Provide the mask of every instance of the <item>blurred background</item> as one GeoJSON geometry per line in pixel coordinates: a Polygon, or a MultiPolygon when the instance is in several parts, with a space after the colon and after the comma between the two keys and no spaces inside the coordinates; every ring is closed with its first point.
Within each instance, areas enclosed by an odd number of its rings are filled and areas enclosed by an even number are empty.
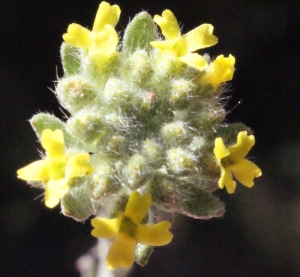
{"type": "MultiPolygon", "coordinates": [[[[156,248],[147,266],[143,268],[136,266],[133,277],[154,276],[158,277],[173,276],[203,277],[210,276],[300,276],[300,76],[300,6],[297,0],[252,0],[198,0],[173,1],[157,0],[118,0],[109,3],[120,5],[122,12],[117,31],[123,31],[130,18],[143,9],[153,15],[160,14],[167,8],[172,10],[181,24],[184,33],[203,23],[211,23],[215,28],[214,34],[219,38],[219,44],[205,50],[213,57],[222,54],[236,56],[236,71],[231,86],[231,96],[227,105],[227,122],[243,122],[254,130],[257,143],[249,155],[263,171],[263,176],[255,181],[255,186],[251,189],[239,185],[234,195],[228,195],[224,189],[216,193],[227,205],[225,215],[221,218],[202,221],[175,215],[173,229],[175,238],[169,246],[156,248]]],[[[84,225],[61,215],[59,209],[47,209],[43,202],[42,192],[15,178],[17,169],[37,159],[39,144],[27,120],[39,111],[52,113],[63,119],[63,115],[51,90],[58,76],[62,75],[59,54],[59,48],[68,25],[73,22],[91,28],[99,4],[98,0],[67,0],[61,1],[3,0],[0,10],[0,122],[1,126],[0,153],[0,223],[0,276],[13,276],[36,277],[78,276],[75,265],[75,260],[90,249],[97,241],[90,234],[91,228],[89,220],[84,225]]]]}

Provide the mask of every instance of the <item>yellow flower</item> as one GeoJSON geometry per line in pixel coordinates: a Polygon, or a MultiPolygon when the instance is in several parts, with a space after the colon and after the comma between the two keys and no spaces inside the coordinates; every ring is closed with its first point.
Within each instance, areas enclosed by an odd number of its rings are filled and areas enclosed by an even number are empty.
{"type": "Polygon", "coordinates": [[[119,6],[115,5],[111,6],[108,2],[102,1],[100,5],[96,15],[93,27],[91,31],[80,25],[75,23],[70,24],[66,32],[63,36],[64,41],[68,42],[70,44],[75,47],[86,48],[90,49],[90,54],[99,69],[103,69],[106,63],[110,57],[116,50],[118,42],[118,34],[114,28],[116,25],[118,23],[121,11],[119,6]]]}
{"type": "Polygon", "coordinates": [[[230,54],[228,58],[224,57],[224,55],[219,55],[210,65],[206,73],[200,80],[200,82],[207,83],[211,84],[214,88],[218,87],[221,83],[232,80],[234,71],[235,57],[230,54]]]}
{"type": "Polygon", "coordinates": [[[178,64],[186,63],[186,64],[199,70],[203,70],[204,68],[208,67],[206,60],[200,55],[196,53],[192,53],[194,51],[215,45],[218,41],[217,37],[213,36],[213,26],[210,24],[203,24],[192,30],[184,35],[182,35],[176,18],[170,10],[166,10],[162,13],[162,17],[158,15],[155,15],[154,20],[161,28],[162,32],[166,39],[165,41],[154,41],[149,43],[153,46],[152,47],[157,48],[162,52],[171,55],[178,64]]]}
{"type": "Polygon", "coordinates": [[[46,151],[46,155],[45,159],[36,161],[22,168],[17,171],[18,178],[28,181],[42,181],[45,185],[45,203],[47,207],[52,208],[56,206],[59,202],[61,197],[65,195],[69,189],[68,180],[73,177],[81,177],[89,174],[93,172],[93,168],[90,164],[90,155],[86,153],[73,154],[68,156],[65,153],[63,132],[59,129],[54,131],[47,129],[42,132],[41,141],[42,146],[46,151]]]}
{"type": "Polygon", "coordinates": [[[133,191],[130,195],[124,212],[118,217],[114,219],[101,218],[97,217],[92,219],[91,223],[94,228],[91,234],[96,237],[110,239],[114,239],[108,253],[106,261],[107,267],[112,270],[118,267],[123,267],[127,268],[131,267],[135,257],[135,249],[137,243],[154,246],[161,246],[170,243],[173,237],[172,233],[167,230],[171,227],[171,222],[163,221],[153,225],[149,225],[141,224],[141,222],[146,215],[151,205],[151,197],[149,193],[143,196],[138,191],[133,191]]]}
{"type": "Polygon", "coordinates": [[[253,135],[248,136],[246,130],[238,133],[237,139],[237,143],[227,148],[224,144],[223,139],[219,137],[215,139],[215,143],[214,154],[220,165],[221,169],[221,176],[219,182],[219,187],[222,188],[226,187],[228,193],[234,193],[236,186],[236,182],[232,180],[232,175],[242,184],[250,188],[254,185],[253,179],[262,175],[261,169],[249,160],[244,159],[252,147],[255,143],[255,139],[253,135]]]}

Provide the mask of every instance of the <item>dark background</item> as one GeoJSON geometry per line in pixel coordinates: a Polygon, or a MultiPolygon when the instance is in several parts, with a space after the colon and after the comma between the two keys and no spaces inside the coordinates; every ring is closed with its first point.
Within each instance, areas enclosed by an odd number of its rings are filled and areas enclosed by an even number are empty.
{"type": "MultiPolygon", "coordinates": [[[[239,185],[235,194],[229,195],[223,190],[218,192],[219,197],[227,203],[227,210],[223,218],[202,221],[175,215],[173,227],[175,238],[170,245],[156,249],[145,269],[137,266],[134,277],[151,276],[190,276],[300,276],[300,127],[300,69],[300,4],[296,1],[195,0],[175,1],[120,0],[110,3],[120,5],[122,12],[117,30],[122,32],[131,17],[143,9],[153,15],[160,14],[166,8],[171,9],[182,24],[184,33],[203,23],[212,23],[219,41],[217,45],[206,50],[212,56],[233,54],[236,58],[236,71],[231,85],[232,95],[227,104],[229,122],[243,122],[254,130],[257,142],[250,155],[263,170],[263,176],[256,181],[252,190],[239,185]]],[[[99,2],[95,0],[84,1],[74,0],[55,1],[3,0],[0,9],[0,121],[1,127],[0,156],[0,276],[22,276],[26,277],[45,276],[78,276],[75,267],[75,260],[97,242],[90,234],[90,221],[83,224],[61,215],[58,209],[46,209],[39,190],[31,188],[16,178],[16,170],[38,158],[36,137],[27,120],[39,111],[47,111],[63,118],[54,94],[48,89],[53,87],[57,76],[62,74],[59,56],[59,48],[68,24],[75,22],[91,28],[99,2]]]]}

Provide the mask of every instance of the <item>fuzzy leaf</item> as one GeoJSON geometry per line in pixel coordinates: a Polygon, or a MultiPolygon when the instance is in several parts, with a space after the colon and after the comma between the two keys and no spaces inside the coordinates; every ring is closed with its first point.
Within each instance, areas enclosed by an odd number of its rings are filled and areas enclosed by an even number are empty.
{"type": "Polygon", "coordinates": [[[82,182],[87,179],[85,178],[74,178],[70,183],[73,181],[73,183],[67,194],[62,197],[61,202],[61,207],[62,213],[66,216],[70,217],[78,221],[84,221],[94,212],[94,208],[93,203],[91,197],[91,193],[87,186],[87,184],[82,182]]]}
{"type": "Polygon", "coordinates": [[[141,12],[135,16],[133,20],[129,23],[126,29],[124,34],[123,45],[123,51],[129,54],[134,52],[139,49],[145,49],[148,53],[152,48],[150,42],[157,39],[156,29],[152,18],[149,14],[145,12],[141,12]]]}
{"type": "Polygon", "coordinates": [[[80,53],[80,49],[69,44],[64,42],[65,43],[62,43],[60,51],[61,57],[61,61],[63,66],[64,72],[67,76],[74,75],[78,73],[79,73],[80,67],[80,61],[79,57],[80,53]]]}
{"type": "Polygon", "coordinates": [[[181,211],[180,212],[188,216],[201,219],[209,219],[215,217],[221,217],[225,211],[225,207],[223,203],[219,201],[216,197],[209,193],[199,188],[189,185],[187,190],[183,190],[183,194],[187,194],[181,198],[186,199],[182,203],[181,211]]]}

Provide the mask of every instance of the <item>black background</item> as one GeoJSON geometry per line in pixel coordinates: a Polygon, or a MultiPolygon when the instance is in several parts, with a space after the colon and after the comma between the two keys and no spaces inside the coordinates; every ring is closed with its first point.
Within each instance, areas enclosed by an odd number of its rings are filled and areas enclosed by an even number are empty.
{"type": "MultiPolygon", "coordinates": [[[[229,122],[243,122],[254,130],[257,142],[250,155],[263,170],[263,176],[256,181],[252,190],[239,185],[234,195],[228,195],[222,190],[216,194],[227,203],[227,210],[223,218],[202,221],[175,215],[173,229],[175,238],[170,245],[156,249],[145,269],[137,266],[133,277],[152,276],[162,277],[167,276],[300,276],[300,172],[300,80],[299,76],[300,48],[300,4],[294,0],[280,1],[211,0],[159,1],[120,0],[110,3],[120,5],[122,11],[120,23],[116,26],[118,31],[123,31],[130,18],[140,11],[145,10],[152,14],[160,14],[166,7],[172,10],[183,28],[183,34],[202,23],[212,23],[220,43],[200,53],[208,52],[212,57],[222,54],[236,56],[236,70],[231,87],[232,91],[227,106],[229,122]]],[[[41,276],[78,276],[75,267],[75,260],[97,242],[90,234],[90,221],[83,224],[61,215],[58,209],[46,209],[40,191],[26,186],[25,182],[17,180],[15,171],[38,158],[36,137],[27,120],[39,111],[48,111],[59,117],[63,117],[54,94],[48,89],[53,87],[57,76],[62,74],[59,56],[59,48],[68,24],[75,22],[91,28],[99,2],[95,0],[84,1],[74,0],[55,1],[7,0],[0,6],[0,120],[1,127],[0,156],[0,276],[41,276]]]]}

